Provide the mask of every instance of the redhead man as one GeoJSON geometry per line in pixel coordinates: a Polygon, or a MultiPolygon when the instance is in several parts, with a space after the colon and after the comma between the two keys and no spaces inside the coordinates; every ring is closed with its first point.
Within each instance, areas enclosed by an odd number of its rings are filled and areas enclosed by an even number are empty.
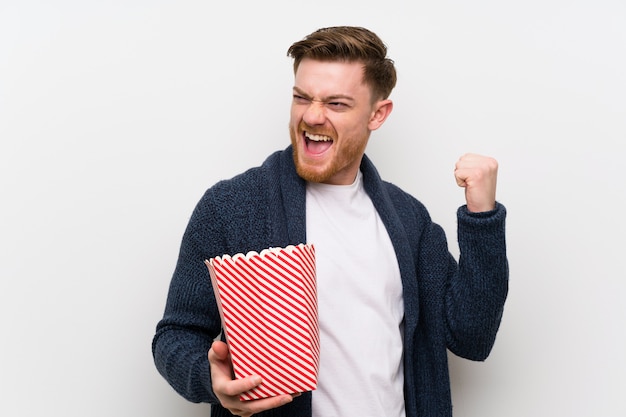
{"type": "Polygon", "coordinates": [[[505,241],[505,208],[496,201],[497,162],[493,158],[469,153],[458,159],[454,173],[457,184],[465,189],[466,204],[457,209],[459,254],[458,261],[449,253],[445,234],[418,200],[381,178],[365,151],[371,133],[381,127],[392,111],[394,103],[388,98],[396,83],[396,71],[383,42],[371,31],[358,27],[329,27],[317,30],[289,48],[288,55],[294,59],[294,82],[289,129],[291,145],[270,155],[262,165],[211,187],[199,201],[185,231],[164,314],[157,326],[152,352],[158,370],[177,392],[190,401],[211,403],[211,416],[263,416],[344,417],[348,416],[439,417],[452,415],[447,351],[471,360],[486,360],[494,344],[508,291],[508,266],[505,241]],[[226,254],[243,253],[310,242],[315,245],[321,347],[317,390],[246,401],[238,396],[264,382],[258,374],[235,380],[226,342],[215,340],[222,332],[220,317],[204,260],[226,254]]]}

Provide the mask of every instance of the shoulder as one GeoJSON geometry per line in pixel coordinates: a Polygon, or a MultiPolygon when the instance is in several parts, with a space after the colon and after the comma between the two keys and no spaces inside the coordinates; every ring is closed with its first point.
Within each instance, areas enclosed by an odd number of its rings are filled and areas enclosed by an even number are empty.
{"type": "Polygon", "coordinates": [[[426,208],[418,199],[398,186],[388,181],[382,179],[372,161],[365,155],[362,162],[361,167],[364,177],[365,186],[372,199],[377,199],[390,200],[387,201],[400,209],[418,212],[422,215],[428,215],[426,208]]]}
{"type": "Polygon", "coordinates": [[[430,221],[430,217],[426,208],[419,200],[393,183],[383,180],[371,160],[365,154],[361,164],[361,168],[364,178],[364,183],[366,190],[379,210],[386,205],[391,205],[400,217],[410,216],[414,217],[416,216],[423,220],[430,221]]]}
{"type": "Polygon", "coordinates": [[[383,185],[392,200],[397,207],[404,208],[411,210],[423,216],[429,216],[428,211],[424,204],[419,200],[415,197],[402,189],[398,186],[392,183],[383,180],[383,185]]]}
{"type": "Polygon", "coordinates": [[[361,166],[363,174],[365,188],[373,202],[379,214],[389,228],[394,222],[399,220],[403,225],[404,230],[419,233],[425,227],[432,223],[430,215],[424,204],[415,197],[396,185],[388,181],[382,180],[374,166],[369,159],[365,158],[361,166]]]}
{"type": "Polygon", "coordinates": [[[261,165],[249,168],[245,171],[230,178],[221,180],[216,183],[206,190],[202,197],[201,202],[211,203],[220,205],[239,204],[242,200],[251,199],[255,199],[264,192],[272,178],[278,178],[279,176],[281,155],[286,151],[277,151],[268,156],[261,165]]]}
{"type": "Polygon", "coordinates": [[[195,223],[215,222],[222,218],[235,218],[258,217],[253,214],[267,206],[266,202],[268,198],[268,188],[273,178],[278,178],[278,160],[281,152],[274,152],[262,164],[251,168],[230,178],[220,180],[205,190],[194,209],[191,221],[195,223]]]}

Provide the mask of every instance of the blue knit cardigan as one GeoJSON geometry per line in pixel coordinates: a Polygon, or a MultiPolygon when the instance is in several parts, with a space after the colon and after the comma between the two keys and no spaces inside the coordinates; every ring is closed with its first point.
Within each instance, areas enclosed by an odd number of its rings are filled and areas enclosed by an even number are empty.
{"type": "MultiPolygon", "coordinates": [[[[405,313],[404,337],[405,405],[407,417],[443,417],[452,415],[447,350],[469,360],[485,360],[492,349],[501,320],[508,289],[508,268],[505,243],[505,208],[497,202],[495,210],[484,213],[471,213],[463,206],[457,210],[460,257],[458,264],[448,250],[446,238],[441,227],[432,222],[426,209],[419,201],[392,184],[382,181],[370,160],[365,155],[361,164],[364,186],[388,231],[396,253],[402,281],[405,313]]],[[[152,345],[153,356],[157,369],[176,391],[190,402],[211,402],[211,417],[231,416],[229,412],[221,407],[212,391],[207,351],[221,331],[220,319],[207,269],[203,261],[212,257],[306,242],[305,211],[305,183],[295,172],[291,147],[269,156],[263,164],[231,179],[219,182],[208,190],[196,206],[183,237],[178,260],[171,282],[163,318],[158,323],[152,345]]],[[[311,417],[311,393],[307,392],[285,406],[256,415],[260,417],[311,417]]],[[[336,372],[351,372],[348,368],[336,372]]]]}

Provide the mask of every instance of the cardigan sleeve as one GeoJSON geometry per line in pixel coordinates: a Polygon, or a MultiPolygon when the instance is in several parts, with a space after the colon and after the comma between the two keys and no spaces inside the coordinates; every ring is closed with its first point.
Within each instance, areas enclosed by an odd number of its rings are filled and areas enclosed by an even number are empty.
{"type": "MultiPolygon", "coordinates": [[[[222,332],[221,320],[209,273],[204,261],[213,257],[226,254],[245,253],[252,250],[259,251],[267,247],[282,246],[287,240],[283,233],[272,233],[273,229],[284,230],[280,226],[286,224],[287,220],[281,209],[282,202],[278,198],[270,199],[269,188],[281,176],[268,174],[277,171],[278,153],[268,158],[263,167],[251,169],[230,179],[220,181],[207,190],[196,206],[183,236],[178,259],[170,284],[164,315],[157,325],[152,347],[154,362],[159,372],[177,392],[189,401],[219,403],[213,392],[208,353],[213,342],[222,332]],[[269,220],[274,218],[277,224],[272,227],[269,220]]],[[[304,190],[301,194],[304,205],[304,190]]]]}
{"type": "Polygon", "coordinates": [[[211,225],[215,223],[206,220],[211,216],[205,197],[196,207],[182,238],[178,260],[171,281],[163,318],[158,322],[152,344],[152,353],[157,370],[180,395],[192,402],[218,402],[212,391],[208,355],[211,344],[221,331],[221,323],[207,269],[204,261],[208,255],[206,244],[200,244],[206,240],[215,241],[219,233],[211,225]]]}
{"type": "Polygon", "coordinates": [[[493,211],[482,213],[470,213],[465,206],[460,207],[457,213],[458,223],[458,240],[460,252],[458,267],[452,260],[449,265],[445,312],[448,332],[447,341],[448,348],[456,355],[473,360],[486,360],[495,342],[496,335],[501,322],[504,306],[508,291],[508,282],[509,272],[506,254],[505,229],[506,208],[498,203],[493,211]]]}

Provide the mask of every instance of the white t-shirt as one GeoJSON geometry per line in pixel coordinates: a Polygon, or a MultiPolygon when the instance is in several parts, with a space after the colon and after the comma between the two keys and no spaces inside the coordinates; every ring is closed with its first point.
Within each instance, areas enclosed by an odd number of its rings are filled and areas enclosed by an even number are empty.
{"type": "Polygon", "coordinates": [[[306,205],[306,225],[307,241],[315,246],[320,330],[320,365],[317,390],[312,392],[313,417],[404,417],[402,328],[404,312],[400,274],[395,252],[387,232],[362,184],[362,175],[360,171],[353,185],[342,186],[314,183],[307,184],[306,205]]]}

